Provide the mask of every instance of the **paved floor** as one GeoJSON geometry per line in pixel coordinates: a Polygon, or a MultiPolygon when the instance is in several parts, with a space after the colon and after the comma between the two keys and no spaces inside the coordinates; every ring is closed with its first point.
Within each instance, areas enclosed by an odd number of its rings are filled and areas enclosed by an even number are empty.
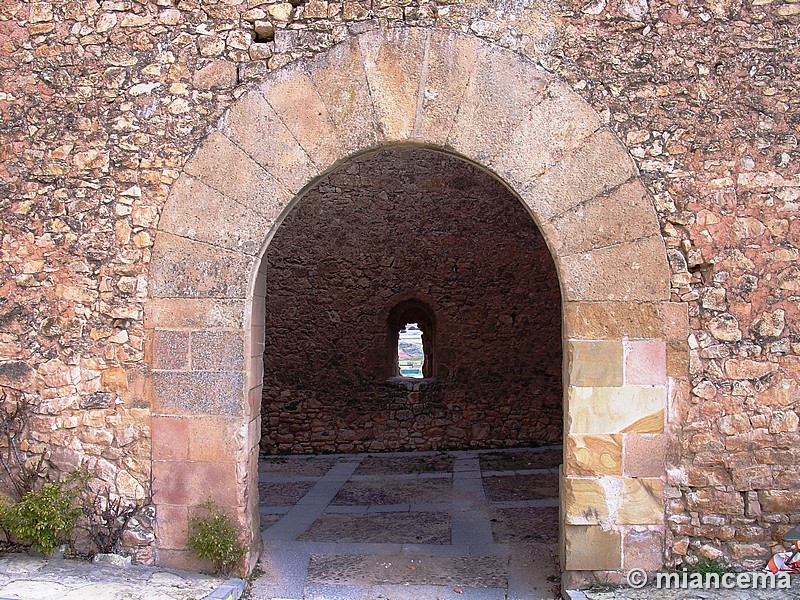
{"type": "Polygon", "coordinates": [[[262,522],[265,552],[260,565],[265,573],[254,582],[249,595],[253,600],[280,599],[403,599],[426,600],[454,598],[481,600],[507,599],[532,600],[556,598],[558,584],[557,551],[558,475],[561,446],[531,449],[281,457],[264,460],[261,468],[262,522]]]}

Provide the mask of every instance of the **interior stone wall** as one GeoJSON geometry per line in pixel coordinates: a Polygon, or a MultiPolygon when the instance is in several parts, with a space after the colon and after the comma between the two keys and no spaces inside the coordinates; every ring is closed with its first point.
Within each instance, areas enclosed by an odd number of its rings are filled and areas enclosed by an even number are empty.
{"type": "Polygon", "coordinates": [[[562,428],[561,304],[558,276],[545,242],[524,206],[496,178],[458,159],[422,149],[394,149],[362,157],[324,177],[300,199],[276,232],[266,252],[266,334],[261,449],[266,452],[365,451],[509,446],[560,441],[562,428]],[[422,301],[434,312],[434,381],[400,381],[393,377],[388,314],[400,302],[410,299],[422,301]]]}

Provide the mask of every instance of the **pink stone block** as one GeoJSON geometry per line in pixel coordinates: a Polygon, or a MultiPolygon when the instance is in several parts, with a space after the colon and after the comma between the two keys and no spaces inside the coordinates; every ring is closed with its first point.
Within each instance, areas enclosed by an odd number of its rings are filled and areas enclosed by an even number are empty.
{"type": "Polygon", "coordinates": [[[188,419],[179,417],[155,416],[151,418],[152,452],[153,461],[176,460],[182,460],[187,458],[188,452],[188,419]]]}
{"type": "Polygon", "coordinates": [[[167,549],[185,549],[187,544],[188,512],[188,507],[184,506],[158,505],[156,513],[156,536],[158,548],[167,549]]]}
{"type": "Polygon", "coordinates": [[[236,463],[209,463],[174,461],[167,462],[153,462],[153,491],[154,499],[157,504],[192,506],[211,500],[220,506],[238,506],[240,494],[236,473],[236,463]]]}
{"type": "Polygon", "coordinates": [[[624,380],[626,385],[665,385],[667,381],[666,368],[666,342],[658,340],[626,340],[624,344],[625,362],[625,371],[624,380]]]}

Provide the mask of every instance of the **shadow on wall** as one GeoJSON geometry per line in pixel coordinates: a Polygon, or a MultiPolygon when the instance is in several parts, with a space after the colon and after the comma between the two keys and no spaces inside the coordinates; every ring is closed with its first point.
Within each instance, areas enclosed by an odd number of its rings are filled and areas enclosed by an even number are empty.
{"type": "Polygon", "coordinates": [[[468,447],[500,447],[560,441],[562,428],[561,335],[561,299],[555,266],[542,237],[523,205],[496,179],[460,159],[425,150],[406,148],[383,151],[356,159],[323,179],[301,199],[277,231],[267,251],[266,343],[261,446],[263,452],[339,452],[468,447]],[[399,378],[398,333],[406,324],[419,323],[425,342],[424,378],[399,378]]]}

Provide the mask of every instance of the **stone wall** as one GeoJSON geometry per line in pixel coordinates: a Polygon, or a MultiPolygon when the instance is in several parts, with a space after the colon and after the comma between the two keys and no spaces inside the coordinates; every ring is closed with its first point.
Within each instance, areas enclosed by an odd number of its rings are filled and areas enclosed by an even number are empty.
{"type": "Polygon", "coordinates": [[[688,358],[675,344],[667,355],[673,371],[685,371],[687,380],[673,388],[669,419],[672,441],[666,487],[670,558],[724,556],[739,564],[759,566],[787,528],[798,521],[798,354],[798,266],[800,182],[798,163],[798,3],[777,0],[700,2],[617,0],[506,3],[309,1],[305,4],[160,0],[144,3],[123,0],[98,2],[13,2],[0,4],[0,383],[7,394],[26,393],[46,418],[42,423],[52,452],[85,465],[126,494],[149,480],[148,393],[143,305],[148,294],[150,250],[162,206],[187,157],[245,86],[296,57],[317,53],[355,33],[374,27],[430,26],[468,32],[525,55],[578,91],[625,143],[637,163],[658,212],[673,271],[673,299],[689,305],[688,358]],[[139,415],[130,440],[125,425],[107,435],[109,423],[128,423],[131,415],[139,415]]]}
{"type": "Polygon", "coordinates": [[[523,205],[497,180],[463,161],[424,150],[390,150],[363,157],[323,178],[301,199],[276,232],[267,251],[266,336],[261,447],[265,452],[360,451],[510,446],[561,440],[562,420],[560,296],[557,274],[544,241],[523,205]],[[414,385],[393,379],[389,329],[390,312],[398,303],[412,298],[423,302],[434,312],[434,373],[435,381],[414,385]]]}

